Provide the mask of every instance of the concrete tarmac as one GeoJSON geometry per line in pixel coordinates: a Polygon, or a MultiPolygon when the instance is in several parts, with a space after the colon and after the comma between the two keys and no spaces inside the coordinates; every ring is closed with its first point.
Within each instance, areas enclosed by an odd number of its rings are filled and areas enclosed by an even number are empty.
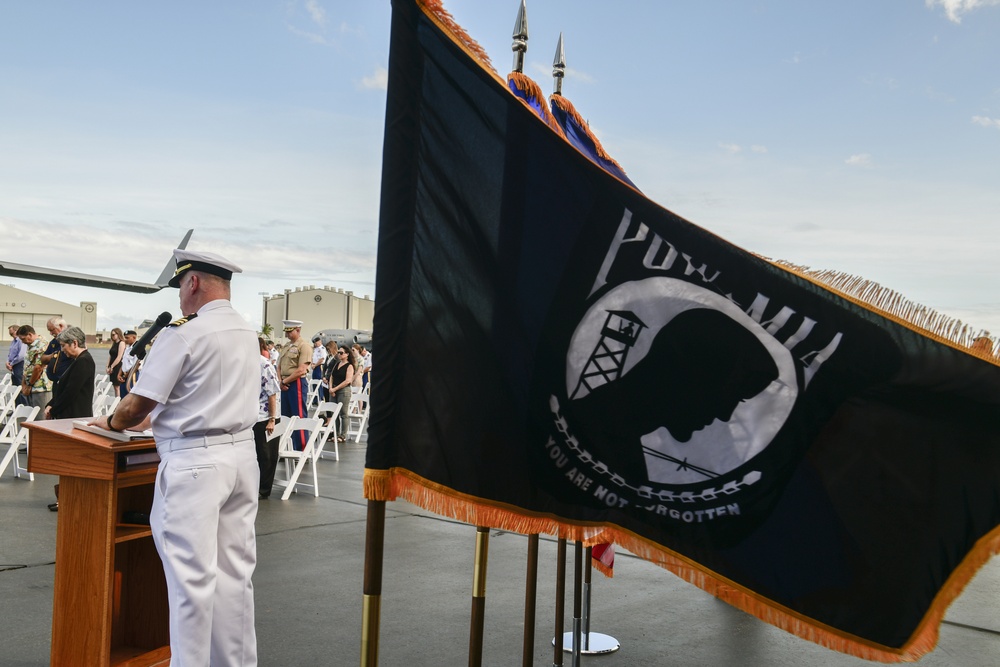
{"type": "MultiPolygon", "coordinates": [[[[285,502],[275,498],[261,502],[257,523],[259,565],[254,576],[260,665],[281,667],[357,665],[360,657],[366,502],[362,496],[365,439],[340,446],[340,461],[322,460],[319,464],[319,498],[300,491],[285,502]]],[[[715,665],[778,666],[827,665],[835,667],[869,664],[792,636],[731,607],[657,567],[619,549],[613,580],[594,572],[592,630],[615,637],[622,645],[616,653],[583,657],[582,664],[606,667],[645,665],[696,666],[715,665]]],[[[436,666],[468,665],[468,654],[475,529],[400,501],[387,505],[379,665],[436,666]]],[[[33,667],[49,664],[56,525],[60,515],[47,511],[56,477],[36,475],[34,482],[14,478],[9,468],[0,479],[0,613],[3,620],[0,666],[33,667]]],[[[490,534],[483,665],[510,666],[522,664],[526,537],[492,530],[490,534]]],[[[929,667],[978,667],[1000,664],[1000,623],[995,610],[1000,590],[1000,561],[993,559],[949,610],[937,648],[919,662],[929,667]]],[[[537,611],[533,649],[534,665],[554,665],[553,649],[556,541],[543,535],[540,545],[537,611]]],[[[567,590],[565,631],[572,629],[572,589],[567,590]]],[[[571,544],[566,562],[568,579],[573,571],[571,544]]],[[[572,664],[568,653],[562,664],[572,664]]]]}

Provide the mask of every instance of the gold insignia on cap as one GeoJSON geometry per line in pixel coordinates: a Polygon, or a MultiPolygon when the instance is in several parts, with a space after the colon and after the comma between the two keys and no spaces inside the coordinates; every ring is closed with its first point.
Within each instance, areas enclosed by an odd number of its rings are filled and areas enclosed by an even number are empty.
{"type": "Polygon", "coordinates": [[[182,266],[178,266],[174,274],[175,276],[186,270],[190,269],[192,266],[191,262],[182,266]]]}

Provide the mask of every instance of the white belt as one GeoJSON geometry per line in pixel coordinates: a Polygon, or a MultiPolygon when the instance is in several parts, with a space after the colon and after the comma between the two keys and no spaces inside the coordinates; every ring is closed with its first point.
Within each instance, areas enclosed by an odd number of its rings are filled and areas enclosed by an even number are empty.
{"type": "Polygon", "coordinates": [[[173,451],[227,444],[234,444],[246,441],[253,440],[253,433],[251,428],[234,434],[207,435],[183,437],[159,441],[156,443],[158,449],[162,448],[167,451],[173,451]]]}

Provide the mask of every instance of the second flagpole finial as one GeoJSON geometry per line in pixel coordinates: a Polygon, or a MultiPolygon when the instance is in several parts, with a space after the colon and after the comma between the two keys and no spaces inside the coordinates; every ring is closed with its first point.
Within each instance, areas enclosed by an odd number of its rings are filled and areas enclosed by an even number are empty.
{"type": "Polygon", "coordinates": [[[526,14],[526,7],[525,0],[521,0],[512,36],[513,40],[512,49],[514,53],[513,66],[513,71],[518,72],[523,72],[524,60],[524,56],[527,50],[528,32],[528,26],[526,14]]]}

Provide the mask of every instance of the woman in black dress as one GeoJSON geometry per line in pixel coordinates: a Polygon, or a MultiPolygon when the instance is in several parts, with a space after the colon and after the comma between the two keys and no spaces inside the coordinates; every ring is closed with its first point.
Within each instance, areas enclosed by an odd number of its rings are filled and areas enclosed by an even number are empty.
{"type": "Polygon", "coordinates": [[[110,381],[117,390],[119,384],[118,374],[121,369],[121,363],[125,346],[124,337],[121,329],[116,327],[111,332],[111,343],[109,350],[108,364],[106,369],[110,381]]]}
{"type": "Polygon", "coordinates": [[[328,386],[334,401],[342,405],[338,418],[338,442],[345,442],[348,420],[348,412],[351,395],[351,389],[356,363],[353,358],[353,353],[347,345],[340,345],[336,353],[336,360],[332,365],[327,380],[328,386]]]}
{"type": "Polygon", "coordinates": [[[71,360],[70,365],[53,385],[53,396],[44,413],[46,419],[59,419],[89,417],[93,416],[94,381],[96,369],[95,362],[86,347],[85,333],[78,327],[73,326],[66,329],[55,338],[60,343],[61,353],[71,360]]]}

